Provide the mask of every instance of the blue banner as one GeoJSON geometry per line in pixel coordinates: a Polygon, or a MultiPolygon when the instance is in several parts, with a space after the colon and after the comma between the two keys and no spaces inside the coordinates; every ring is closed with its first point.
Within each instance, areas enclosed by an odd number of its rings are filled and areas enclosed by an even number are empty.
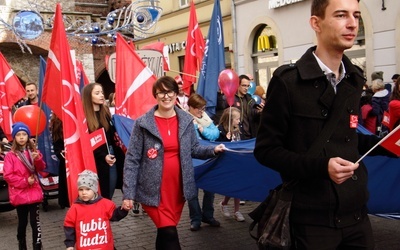
{"type": "Polygon", "coordinates": [[[206,42],[205,52],[200,70],[199,80],[196,92],[206,100],[206,111],[211,118],[216,113],[218,85],[218,78],[221,71],[225,69],[224,40],[221,10],[219,0],[215,0],[208,36],[206,42]]]}
{"type": "MultiPolygon", "coordinates": [[[[45,103],[41,103],[42,98],[43,84],[46,67],[46,62],[40,55],[40,63],[39,82],[38,86],[39,88],[39,92],[38,96],[39,100],[39,105],[44,112],[46,116],[46,126],[43,132],[38,136],[38,140],[37,144],[39,149],[43,156],[43,160],[46,162],[46,167],[45,171],[53,175],[58,175],[58,169],[59,161],[53,150],[52,140],[50,135],[49,126],[49,122],[51,115],[51,111],[49,107],[45,103]]],[[[58,97],[53,97],[56,98],[58,97]]]]}
{"type": "MultiPolygon", "coordinates": [[[[218,157],[206,160],[193,159],[196,183],[199,188],[212,192],[231,197],[260,202],[264,200],[270,190],[277,186],[281,181],[280,175],[275,171],[261,164],[254,158],[253,151],[255,144],[255,139],[236,142],[224,142],[225,146],[230,150],[218,155],[218,157]]],[[[368,187],[370,194],[370,198],[368,204],[369,213],[384,216],[395,218],[396,214],[400,213],[400,159],[381,156],[366,156],[363,161],[368,169],[368,187]]],[[[134,121],[125,117],[114,115],[113,117],[117,131],[125,145],[128,146],[130,135],[134,121]]],[[[201,145],[218,145],[220,142],[212,142],[200,140],[201,145]]],[[[359,124],[358,133],[370,134],[371,133],[359,124]]]]}

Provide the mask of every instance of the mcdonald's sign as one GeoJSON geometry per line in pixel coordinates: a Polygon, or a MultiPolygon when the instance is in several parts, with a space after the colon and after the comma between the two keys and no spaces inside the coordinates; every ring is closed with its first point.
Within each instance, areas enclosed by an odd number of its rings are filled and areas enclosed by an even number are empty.
{"type": "Polygon", "coordinates": [[[271,48],[270,46],[269,37],[266,35],[261,35],[258,37],[257,44],[257,50],[260,51],[264,52],[270,49],[271,48]]]}

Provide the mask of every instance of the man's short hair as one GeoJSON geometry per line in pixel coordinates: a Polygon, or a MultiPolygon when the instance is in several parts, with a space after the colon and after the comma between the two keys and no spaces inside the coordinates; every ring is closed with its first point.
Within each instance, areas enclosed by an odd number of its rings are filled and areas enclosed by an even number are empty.
{"type": "MultiPolygon", "coordinates": [[[[311,6],[311,16],[315,16],[319,17],[323,19],[325,18],[325,11],[330,2],[335,0],[313,0],[311,6]]],[[[360,1],[358,0],[357,0],[358,2],[360,1]]]]}
{"type": "Polygon", "coordinates": [[[37,90],[38,88],[38,87],[36,83],[32,82],[29,82],[25,84],[25,88],[30,85],[34,85],[36,88],[37,90]]]}

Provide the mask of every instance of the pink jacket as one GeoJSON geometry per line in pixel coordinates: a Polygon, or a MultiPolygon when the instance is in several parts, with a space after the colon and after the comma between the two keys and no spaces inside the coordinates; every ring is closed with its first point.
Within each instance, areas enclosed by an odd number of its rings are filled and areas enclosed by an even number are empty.
{"type": "Polygon", "coordinates": [[[9,187],[8,187],[10,203],[14,206],[29,204],[38,203],[43,201],[43,193],[37,176],[37,172],[44,170],[46,165],[42,158],[42,154],[39,154],[39,157],[34,161],[36,181],[31,185],[29,185],[28,180],[29,176],[32,174],[19,158],[18,158],[16,154],[12,152],[7,153],[4,160],[4,165],[3,174],[4,180],[8,183],[9,187]]]}

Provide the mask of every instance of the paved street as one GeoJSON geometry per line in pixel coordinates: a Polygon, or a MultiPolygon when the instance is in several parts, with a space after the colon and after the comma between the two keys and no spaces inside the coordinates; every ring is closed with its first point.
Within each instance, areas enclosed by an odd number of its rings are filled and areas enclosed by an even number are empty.
{"type": "MultiPolygon", "coordinates": [[[[244,249],[248,250],[257,249],[254,240],[248,235],[248,227],[250,223],[250,219],[247,214],[259,203],[252,202],[248,202],[243,206],[241,206],[241,211],[246,218],[246,222],[237,222],[232,218],[224,218],[218,209],[217,203],[223,198],[219,195],[216,195],[215,203],[216,207],[215,216],[221,223],[221,228],[212,228],[204,224],[199,232],[190,232],[190,221],[188,217],[188,209],[186,205],[185,207],[181,221],[178,227],[182,249],[199,250],[229,249],[234,250],[244,249]]],[[[117,250],[131,249],[154,249],[156,230],[152,222],[146,215],[134,216],[130,213],[127,217],[119,222],[113,222],[112,226],[117,250]]],[[[40,215],[41,219],[43,235],[43,243],[44,249],[65,249],[63,242],[64,238],[62,225],[65,214],[67,210],[59,208],[56,200],[49,200],[48,212],[41,211],[40,215]]],[[[400,249],[400,220],[393,220],[370,216],[374,231],[377,250],[396,250],[400,249]]],[[[17,219],[16,210],[8,212],[0,213],[0,234],[3,238],[0,242],[0,250],[17,249],[17,243],[16,237],[17,219]]],[[[118,190],[115,195],[114,200],[117,204],[121,204],[121,194],[118,190]]],[[[28,225],[27,238],[28,242],[32,241],[30,228],[28,225]]]]}

